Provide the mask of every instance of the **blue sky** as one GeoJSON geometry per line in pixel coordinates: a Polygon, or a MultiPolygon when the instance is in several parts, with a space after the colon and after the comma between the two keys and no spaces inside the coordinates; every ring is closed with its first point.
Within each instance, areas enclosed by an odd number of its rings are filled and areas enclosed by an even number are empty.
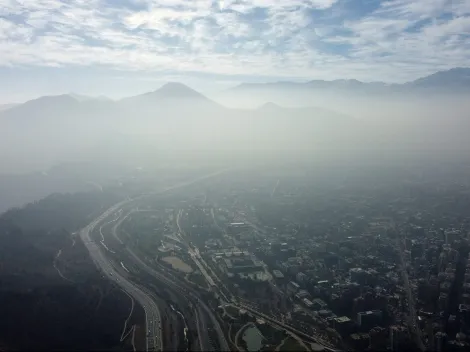
{"type": "Polygon", "coordinates": [[[43,94],[55,94],[72,91],[91,94],[105,94],[116,97],[138,93],[156,88],[166,81],[181,81],[203,91],[217,91],[244,81],[296,80],[353,78],[366,81],[403,82],[441,70],[470,65],[470,1],[464,0],[157,0],[0,0],[0,102],[19,101],[43,94]]]}

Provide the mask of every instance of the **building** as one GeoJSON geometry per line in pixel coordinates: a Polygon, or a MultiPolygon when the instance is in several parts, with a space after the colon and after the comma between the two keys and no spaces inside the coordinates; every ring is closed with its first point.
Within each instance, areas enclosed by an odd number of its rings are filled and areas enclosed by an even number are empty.
{"type": "Polygon", "coordinates": [[[455,241],[461,238],[461,233],[459,230],[453,229],[448,229],[450,230],[445,230],[444,235],[446,245],[447,244],[451,244],[455,241]]]}
{"type": "Polygon", "coordinates": [[[281,281],[285,278],[284,277],[283,273],[279,270],[274,269],[272,273],[273,273],[273,276],[275,280],[277,280],[281,281]]]}
{"type": "Polygon", "coordinates": [[[362,285],[365,285],[367,280],[367,273],[361,268],[353,268],[349,270],[350,278],[350,279],[352,282],[356,282],[362,285]]]}
{"type": "Polygon", "coordinates": [[[242,222],[233,222],[235,223],[230,223],[227,228],[227,232],[230,234],[234,234],[239,233],[249,228],[249,226],[242,222]]]}
{"type": "Polygon", "coordinates": [[[297,299],[302,300],[304,298],[310,298],[310,295],[308,291],[302,289],[298,291],[295,296],[297,299]]]}
{"type": "Polygon", "coordinates": [[[318,315],[323,318],[325,318],[333,316],[333,312],[332,311],[327,309],[323,309],[318,311],[318,315]]]}
{"type": "Polygon", "coordinates": [[[391,350],[394,351],[403,351],[403,347],[407,345],[406,344],[408,340],[408,331],[406,327],[401,325],[394,325],[390,327],[390,340],[391,350]]]}
{"type": "Polygon", "coordinates": [[[292,281],[290,281],[287,285],[287,292],[291,295],[293,296],[294,295],[299,291],[300,287],[296,282],[292,281]]]}
{"type": "Polygon", "coordinates": [[[317,286],[322,287],[328,287],[329,285],[329,280],[322,280],[317,282],[317,286]]]}
{"type": "Polygon", "coordinates": [[[264,270],[263,263],[258,260],[252,255],[247,252],[233,252],[233,254],[226,253],[226,258],[222,259],[223,267],[227,273],[235,274],[236,273],[247,273],[264,270]]]}
{"type": "Polygon", "coordinates": [[[447,323],[447,332],[453,336],[459,332],[459,327],[460,323],[459,320],[456,315],[450,314],[447,323]]]}
{"type": "Polygon", "coordinates": [[[386,350],[387,332],[388,331],[384,328],[380,327],[375,327],[369,331],[370,340],[369,341],[369,347],[371,350],[378,351],[382,351],[386,350]]]}
{"type": "Polygon", "coordinates": [[[312,302],[313,303],[313,307],[311,307],[315,310],[323,310],[327,308],[328,307],[327,303],[323,301],[323,300],[319,298],[315,298],[312,302]]]}
{"type": "Polygon", "coordinates": [[[439,296],[438,301],[439,310],[441,311],[445,311],[446,307],[447,309],[448,299],[448,294],[443,292],[441,292],[439,296]]]}
{"type": "Polygon", "coordinates": [[[470,306],[465,304],[460,304],[459,307],[459,315],[462,320],[467,324],[470,324],[470,306]]]}
{"type": "Polygon", "coordinates": [[[355,350],[359,350],[360,351],[364,350],[369,346],[369,342],[370,338],[369,334],[363,333],[355,333],[350,335],[352,345],[353,345],[355,350]]]}
{"type": "Polygon", "coordinates": [[[305,273],[301,272],[299,272],[298,274],[297,272],[296,278],[297,282],[301,283],[305,283],[307,280],[307,275],[305,273]]]}
{"type": "Polygon", "coordinates": [[[437,332],[434,336],[434,350],[438,352],[440,352],[444,351],[445,348],[448,340],[448,337],[446,333],[442,332],[437,332]]]}
{"type": "Polygon", "coordinates": [[[349,318],[345,316],[341,316],[343,317],[337,317],[333,318],[333,326],[336,331],[342,336],[346,336],[350,334],[353,331],[354,325],[353,321],[349,318]]]}
{"type": "Polygon", "coordinates": [[[357,323],[360,329],[364,331],[368,331],[373,328],[382,324],[382,312],[379,310],[375,310],[371,311],[359,312],[357,315],[357,323]]]}
{"type": "Polygon", "coordinates": [[[311,301],[307,298],[303,298],[302,301],[302,302],[307,308],[311,309],[313,305],[313,302],[311,301]]]}
{"type": "Polygon", "coordinates": [[[466,342],[464,341],[452,340],[448,342],[445,350],[448,351],[453,351],[464,352],[469,351],[470,347],[470,345],[466,342]]]}

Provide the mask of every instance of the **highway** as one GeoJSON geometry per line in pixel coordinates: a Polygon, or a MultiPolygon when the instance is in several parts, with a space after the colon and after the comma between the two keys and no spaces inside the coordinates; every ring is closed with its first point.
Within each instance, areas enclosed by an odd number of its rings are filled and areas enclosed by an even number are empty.
{"type": "Polygon", "coordinates": [[[402,277],[406,290],[409,310],[409,321],[408,323],[409,329],[417,345],[421,351],[426,351],[423,341],[421,334],[421,330],[418,324],[418,318],[414,300],[410,284],[407,270],[405,260],[403,256],[404,248],[403,244],[397,236],[397,247],[400,258],[400,262],[399,264],[402,277]]]}
{"type": "Polygon", "coordinates": [[[88,250],[93,261],[98,268],[105,274],[107,278],[113,281],[121,287],[126,292],[136,300],[144,308],[146,319],[146,351],[162,351],[162,338],[160,313],[158,307],[150,296],[144,292],[134,284],[119,274],[119,273],[104,255],[99,246],[90,239],[90,234],[97,225],[106,218],[117,210],[122,203],[119,203],[111,208],[80,231],[80,237],[88,250]]]}
{"type": "Polygon", "coordinates": [[[426,351],[421,334],[421,329],[419,329],[417,312],[410,284],[405,260],[403,254],[406,247],[404,241],[401,237],[400,233],[394,220],[390,218],[390,227],[395,233],[397,235],[396,240],[396,249],[400,258],[400,262],[399,265],[406,291],[409,311],[408,324],[408,328],[412,337],[413,337],[418,348],[422,351],[426,351]]]}
{"type": "Polygon", "coordinates": [[[134,252],[127,248],[128,251],[138,265],[149,274],[156,278],[170,287],[188,300],[194,302],[195,307],[198,307],[197,314],[198,319],[197,323],[199,339],[202,339],[201,346],[204,346],[204,351],[210,345],[207,340],[207,323],[204,315],[208,316],[217,333],[219,345],[220,349],[224,351],[230,351],[228,344],[224,336],[224,334],[217,320],[211,310],[200,298],[197,292],[183,282],[179,282],[163,274],[152,268],[142,261],[134,252]]]}
{"type": "MultiPolygon", "coordinates": [[[[134,284],[126,278],[122,276],[109,260],[103,253],[100,247],[90,238],[90,234],[96,226],[110,216],[118,211],[123,212],[123,207],[136,201],[151,196],[163,194],[169,191],[185,187],[219,175],[230,169],[224,169],[195,179],[177,184],[158,191],[152,192],[124,200],[112,206],[108,209],[79,232],[80,237],[89,252],[92,259],[95,264],[105,275],[109,279],[113,281],[138,302],[144,308],[146,319],[146,330],[147,334],[146,343],[146,351],[161,351],[163,347],[162,342],[161,319],[158,307],[152,297],[134,284]]],[[[210,310],[203,302],[198,299],[198,303],[209,316],[213,322],[219,338],[220,348],[225,351],[229,351],[228,345],[217,321],[210,310]]],[[[159,273],[145,265],[132,251],[131,253],[146,270],[152,272],[153,276],[157,277],[173,287],[175,287],[175,283],[167,279],[159,273]]],[[[207,335],[207,330],[203,329],[202,325],[198,323],[198,333],[201,339],[207,335]]],[[[119,241],[119,238],[116,233],[117,228],[124,219],[120,220],[113,229],[113,234],[119,241]]],[[[199,321],[205,322],[200,316],[199,321]]]]}

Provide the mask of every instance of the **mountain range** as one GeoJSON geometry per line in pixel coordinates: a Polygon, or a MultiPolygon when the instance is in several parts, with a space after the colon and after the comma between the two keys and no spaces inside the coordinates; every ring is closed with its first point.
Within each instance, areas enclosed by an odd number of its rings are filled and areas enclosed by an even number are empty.
{"type": "Polygon", "coordinates": [[[321,80],[313,80],[305,82],[294,82],[286,81],[266,83],[243,83],[228,90],[232,93],[278,90],[315,91],[320,90],[335,91],[339,92],[344,91],[351,91],[357,93],[361,92],[370,94],[393,93],[428,92],[433,91],[442,93],[447,92],[470,93],[470,68],[454,68],[446,71],[440,71],[425,77],[401,84],[397,84],[380,82],[364,82],[354,79],[341,79],[329,81],[321,80]]]}
{"type": "MultiPolygon", "coordinates": [[[[312,91],[319,90],[368,92],[369,93],[402,92],[407,94],[411,91],[418,92],[423,91],[470,93],[470,68],[454,68],[449,70],[441,71],[403,84],[379,82],[363,82],[355,79],[319,80],[312,80],[304,82],[284,81],[261,83],[242,83],[225,91],[224,93],[233,93],[258,91],[281,90],[287,89],[292,90],[312,91]]],[[[115,102],[127,103],[131,102],[146,103],[171,103],[179,99],[187,99],[197,102],[216,103],[200,93],[180,83],[171,82],[154,91],[135,96],[124,98],[115,102]]],[[[74,93],[60,95],[65,98],[67,96],[79,102],[113,102],[113,100],[103,95],[95,97],[74,93]]],[[[0,112],[16,107],[22,104],[2,104],[0,108],[0,112]]],[[[41,97],[25,103],[46,99],[50,99],[52,97],[41,97]]]]}
{"type": "MultiPolygon", "coordinates": [[[[22,162],[44,165],[48,165],[86,153],[95,157],[120,157],[122,151],[129,150],[129,145],[149,141],[155,150],[227,154],[228,152],[249,155],[253,153],[308,152],[323,150],[371,150],[379,148],[425,148],[434,143],[446,143],[453,148],[459,147],[465,142],[468,119],[461,119],[454,103],[452,107],[455,117],[448,114],[448,106],[440,110],[434,107],[443,105],[434,100],[421,102],[420,108],[427,107],[426,113],[415,110],[400,112],[395,101],[389,110],[375,94],[373,99],[360,101],[353,99],[350,106],[336,102],[309,108],[314,97],[318,97],[323,90],[352,93],[374,91],[403,88],[404,93],[408,87],[419,87],[425,91],[443,89],[466,92],[470,85],[470,69],[460,68],[434,74],[403,85],[388,85],[384,83],[366,83],[354,80],[312,81],[304,83],[286,82],[259,84],[243,84],[227,92],[231,94],[245,92],[251,97],[260,98],[257,107],[252,109],[229,108],[180,83],[168,83],[155,91],[115,101],[104,97],[89,97],[73,93],[55,96],[44,96],[0,111],[0,163],[3,172],[13,172],[12,168],[22,162]],[[392,118],[364,122],[352,108],[358,106],[370,111],[375,103],[374,114],[386,116],[391,110],[392,118]],[[296,107],[279,106],[280,99],[268,99],[271,95],[259,93],[270,90],[278,91],[273,97],[298,96],[305,100],[296,107]],[[414,125],[405,129],[390,125],[398,119],[414,121],[414,125]],[[445,125],[441,124],[443,115],[446,115],[445,125]],[[437,116],[429,118],[429,111],[437,116]],[[416,115],[426,119],[417,119],[416,115]]],[[[462,116],[467,116],[468,109],[462,108],[462,116]]]]}
{"type": "Polygon", "coordinates": [[[327,142],[326,134],[338,134],[336,122],[341,119],[344,125],[357,124],[352,117],[323,109],[311,108],[290,109],[271,104],[252,110],[227,108],[196,91],[180,83],[168,83],[155,91],[117,101],[78,97],[73,94],[41,97],[0,112],[0,160],[5,165],[25,160],[51,163],[55,160],[63,160],[85,149],[94,156],[123,150],[124,139],[128,143],[132,135],[136,144],[144,139],[152,141],[154,148],[160,150],[214,152],[240,151],[281,149],[285,150],[310,148],[310,144],[327,142]]]}
{"type": "MultiPolygon", "coordinates": [[[[354,79],[340,79],[328,81],[324,80],[312,80],[304,82],[283,81],[264,83],[242,83],[228,90],[224,93],[234,93],[258,91],[281,90],[288,89],[294,91],[310,91],[321,90],[366,92],[370,93],[399,92],[408,93],[412,91],[424,91],[470,93],[470,68],[454,68],[449,70],[439,72],[402,84],[379,82],[364,82],[354,79]]],[[[66,99],[71,105],[75,102],[127,103],[160,104],[172,104],[181,98],[196,103],[217,104],[202,94],[180,83],[171,82],[154,91],[135,96],[125,98],[115,101],[103,95],[95,97],[74,93],[65,94],[57,96],[46,96],[31,100],[23,104],[6,104],[0,105],[0,113],[13,108],[33,104],[48,105],[47,102],[63,104],[66,99]]]]}

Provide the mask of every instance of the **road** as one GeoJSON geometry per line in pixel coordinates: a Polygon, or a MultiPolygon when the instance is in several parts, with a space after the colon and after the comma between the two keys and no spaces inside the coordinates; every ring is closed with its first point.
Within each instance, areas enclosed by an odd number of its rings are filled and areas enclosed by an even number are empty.
{"type": "MultiPolygon", "coordinates": [[[[162,342],[161,319],[159,309],[155,302],[149,294],[145,293],[138,287],[126,278],[122,276],[109,260],[103,253],[98,245],[90,239],[90,234],[97,225],[113,214],[119,211],[123,212],[123,207],[134,202],[150,196],[163,194],[169,191],[185,187],[219,175],[230,169],[224,169],[195,179],[177,184],[158,191],[143,194],[134,198],[129,198],[118,203],[112,206],[80,231],[79,235],[89,252],[92,259],[95,264],[105,275],[109,279],[113,281],[131,296],[143,307],[146,317],[146,330],[147,334],[146,345],[146,351],[153,350],[159,351],[162,350],[162,342]]],[[[217,323],[216,330],[218,333],[220,346],[224,351],[229,351],[228,345],[217,321],[208,307],[203,302],[198,301],[204,311],[210,315],[212,321],[217,323]]],[[[118,238],[116,234],[117,225],[113,230],[113,235],[118,238]]],[[[200,336],[204,335],[201,329],[200,336]]],[[[170,280],[167,284],[171,284],[170,280]]],[[[141,259],[134,255],[136,258],[141,259]]]]}
{"type": "Polygon", "coordinates": [[[276,191],[279,186],[280,182],[280,179],[278,179],[275,186],[274,187],[271,193],[271,198],[273,198],[276,191]]]}
{"type": "Polygon", "coordinates": [[[211,287],[217,286],[212,278],[208,273],[205,268],[199,260],[199,253],[192,249],[188,242],[185,238],[185,234],[184,231],[181,226],[180,222],[182,211],[183,210],[180,210],[177,215],[176,219],[176,223],[178,228],[178,233],[177,235],[183,243],[184,244],[188,247],[188,252],[190,255],[192,259],[200,270],[203,275],[208,283],[209,283],[210,288],[211,287]]]}
{"type": "Polygon", "coordinates": [[[90,234],[99,223],[116,211],[123,202],[121,202],[109,209],[87,226],[80,231],[80,237],[88,250],[92,259],[95,264],[105,275],[109,279],[117,284],[144,308],[146,319],[146,331],[147,335],[146,342],[146,351],[162,351],[161,323],[160,314],[158,307],[150,296],[144,292],[134,284],[120,274],[105,256],[98,245],[90,239],[90,234]]]}
{"type": "Polygon", "coordinates": [[[418,324],[418,318],[413,295],[411,289],[407,270],[405,260],[403,255],[404,249],[401,241],[397,236],[397,247],[400,258],[400,269],[406,290],[409,310],[409,323],[408,321],[409,328],[414,338],[415,342],[421,351],[425,351],[426,349],[424,345],[423,340],[421,336],[421,330],[418,324]]]}
{"type": "Polygon", "coordinates": [[[208,317],[215,329],[218,336],[219,348],[224,351],[230,351],[222,330],[217,320],[209,307],[200,299],[199,294],[183,282],[179,282],[175,279],[165,275],[149,266],[138,257],[133,251],[128,248],[127,250],[139,267],[171,288],[190,301],[194,302],[194,305],[198,307],[198,317],[197,325],[199,338],[203,340],[201,343],[205,350],[210,344],[207,340],[207,322],[205,316],[208,317]]]}
{"type": "Polygon", "coordinates": [[[186,235],[180,223],[182,213],[182,209],[177,215],[176,222],[178,230],[178,236],[181,240],[187,247],[188,253],[193,261],[199,269],[207,282],[211,288],[216,290],[220,297],[224,300],[223,303],[226,303],[230,301],[225,293],[226,292],[232,297],[228,289],[214,272],[207,264],[201,256],[198,248],[194,245],[190,245],[186,239],[186,235]],[[224,290],[220,289],[220,287],[214,282],[217,281],[218,283],[224,290]]]}
{"type": "MultiPolygon", "coordinates": [[[[262,313],[242,304],[236,305],[236,298],[232,296],[229,301],[219,286],[220,285],[224,286],[220,279],[210,269],[206,270],[207,265],[201,257],[198,248],[189,246],[188,252],[195,263],[201,271],[206,280],[212,287],[217,289],[217,292],[222,293],[222,297],[226,300],[223,303],[233,302],[232,305],[240,309],[243,308],[250,311],[254,315],[260,318],[262,318],[270,322],[271,324],[289,331],[309,340],[312,340],[321,345],[328,351],[333,352],[337,350],[329,346],[329,343],[313,336],[309,336],[293,327],[288,325],[262,313]]],[[[177,215],[176,223],[178,228],[178,234],[184,243],[188,243],[185,239],[185,233],[180,222],[182,211],[179,211],[177,215]]],[[[261,233],[265,230],[258,228],[255,224],[246,221],[246,223],[261,233]]],[[[216,220],[212,209],[212,215],[216,220]]],[[[221,331],[219,335],[223,335],[221,331]]]]}
{"type": "Polygon", "coordinates": [[[232,303],[234,304],[227,304],[239,309],[244,309],[248,311],[253,315],[266,321],[272,325],[277,328],[283,329],[295,334],[302,338],[307,340],[312,341],[320,345],[326,350],[330,352],[339,352],[339,350],[333,348],[326,342],[320,339],[313,336],[308,335],[303,332],[274,318],[258,311],[254,309],[249,306],[242,304],[232,303]]]}
{"type": "MultiPolygon", "coordinates": [[[[248,306],[242,304],[236,303],[236,298],[232,296],[230,302],[224,294],[221,295],[226,301],[221,303],[231,305],[239,309],[246,309],[259,318],[266,320],[272,325],[278,328],[284,329],[304,338],[315,342],[323,346],[327,351],[334,352],[338,351],[330,346],[328,342],[322,340],[306,334],[300,331],[295,328],[277,320],[248,306]]],[[[220,285],[224,285],[219,278],[211,270],[212,277],[205,268],[207,265],[201,257],[197,248],[193,246],[194,248],[189,247],[188,252],[193,260],[200,269],[207,281],[213,288],[217,288],[219,293],[223,292],[215,281],[217,281],[220,285]]],[[[177,216],[177,225],[180,238],[186,243],[184,239],[185,235],[180,223],[180,217],[182,212],[179,212],[177,216]]],[[[254,226],[254,225],[249,223],[249,225],[254,226]]]]}
{"type": "Polygon", "coordinates": [[[421,334],[421,329],[419,328],[417,311],[415,305],[414,298],[412,293],[405,261],[403,254],[406,247],[401,237],[400,232],[394,220],[390,218],[390,228],[395,232],[396,236],[396,249],[400,258],[400,262],[399,265],[406,291],[409,311],[408,323],[408,327],[411,334],[416,344],[421,351],[426,351],[423,341],[421,334]]]}
{"type": "MultiPolygon", "coordinates": [[[[196,314],[198,332],[201,350],[212,350],[206,336],[207,328],[207,319],[209,319],[216,331],[220,348],[225,351],[229,350],[228,344],[225,339],[224,334],[210,308],[198,299],[196,314]]],[[[174,293],[183,297],[186,302],[192,300],[188,295],[188,291],[193,291],[193,298],[198,296],[196,292],[189,286],[184,283],[178,283],[175,279],[161,273],[147,265],[144,261],[129,248],[125,248],[130,255],[130,259],[148,274],[152,276],[172,289],[174,293]]],[[[178,215],[177,222],[180,233],[182,243],[188,247],[188,251],[196,264],[214,289],[217,290],[217,286],[211,276],[207,272],[205,268],[207,265],[201,257],[197,248],[194,250],[190,248],[188,242],[184,237],[184,233],[179,224],[179,216],[181,211],[178,215]]],[[[112,230],[112,235],[121,243],[118,233],[119,227],[128,216],[136,212],[144,212],[147,210],[139,210],[133,209],[125,215],[121,217],[112,230]]],[[[227,298],[222,292],[218,292],[225,298],[225,302],[229,302],[227,298]]],[[[121,214],[125,213],[121,210],[121,214]]]]}

